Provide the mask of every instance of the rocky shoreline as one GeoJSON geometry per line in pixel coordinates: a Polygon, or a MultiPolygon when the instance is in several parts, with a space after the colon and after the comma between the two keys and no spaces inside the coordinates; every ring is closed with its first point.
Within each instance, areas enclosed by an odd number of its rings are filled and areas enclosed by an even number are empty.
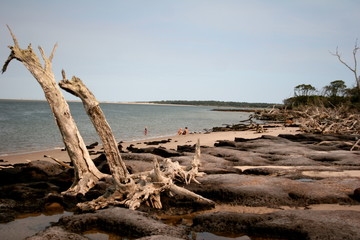
{"type": "MultiPolygon", "coordinates": [[[[4,223],[13,221],[19,214],[49,211],[73,211],[73,215],[62,217],[59,221],[28,239],[87,239],[83,232],[94,229],[133,239],[196,239],[196,233],[208,232],[230,236],[243,233],[253,239],[257,237],[277,239],[360,239],[360,154],[358,150],[350,151],[351,146],[360,136],[349,135],[287,134],[275,136],[265,135],[254,138],[237,137],[232,140],[218,140],[214,146],[202,145],[201,166],[200,171],[207,174],[196,179],[202,184],[192,183],[184,187],[216,202],[216,209],[209,209],[186,200],[162,196],[165,201],[163,209],[155,210],[143,205],[138,211],[117,207],[86,213],[77,212],[76,203],[93,199],[103,194],[111,183],[106,181],[101,181],[89,192],[84,196],[70,197],[61,195],[72,183],[73,171],[55,163],[41,160],[13,165],[13,168],[4,168],[0,170],[0,221],[4,223]],[[318,210],[317,206],[325,206],[325,210],[318,210]],[[272,211],[258,211],[261,207],[272,211]],[[167,219],[177,219],[169,224],[167,219]],[[340,205],[344,208],[333,208],[340,205]]],[[[147,146],[142,145],[124,146],[122,156],[130,172],[134,173],[151,170],[154,155],[160,160],[168,157],[184,166],[190,164],[193,154],[192,144],[181,145],[176,149],[170,149],[148,142],[147,146]]],[[[99,169],[105,173],[110,170],[101,151],[95,156],[94,161],[99,169]]],[[[166,144],[178,144],[172,138],[166,144]]]]}

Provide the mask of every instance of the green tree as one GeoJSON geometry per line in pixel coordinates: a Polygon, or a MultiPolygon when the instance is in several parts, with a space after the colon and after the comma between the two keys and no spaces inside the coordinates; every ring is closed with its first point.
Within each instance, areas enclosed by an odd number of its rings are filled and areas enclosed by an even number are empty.
{"type": "Polygon", "coordinates": [[[344,96],[346,92],[346,88],[347,88],[344,81],[341,80],[331,81],[330,85],[325,86],[323,89],[323,95],[326,96],[331,97],[344,96]]]}
{"type": "Polygon", "coordinates": [[[294,95],[297,96],[307,96],[314,95],[316,92],[317,91],[316,88],[309,84],[303,84],[296,86],[294,89],[294,95]]]}

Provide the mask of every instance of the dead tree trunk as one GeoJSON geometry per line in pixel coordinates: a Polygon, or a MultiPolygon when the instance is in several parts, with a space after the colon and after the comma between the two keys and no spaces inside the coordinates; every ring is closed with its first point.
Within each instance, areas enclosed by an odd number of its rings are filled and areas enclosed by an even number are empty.
{"type": "Polygon", "coordinates": [[[61,88],[78,97],[82,100],[84,107],[103,143],[104,149],[110,169],[115,181],[116,189],[111,195],[108,194],[100,197],[90,202],[79,203],[78,207],[83,210],[93,210],[105,207],[109,205],[124,205],[132,209],[138,208],[143,201],[152,207],[157,208],[162,208],[160,193],[165,191],[188,198],[197,203],[207,205],[214,206],[213,202],[181,187],[179,187],[173,183],[175,178],[188,184],[192,181],[198,181],[194,178],[200,175],[198,171],[200,164],[200,142],[197,143],[195,154],[191,167],[187,168],[183,167],[177,162],[173,162],[167,158],[162,164],[163,171],[161,171],[158,161],[154,159],[154,170],[149,172],[142,173],[128,176],[125,164],[122,160],[117,144],[110,127],[95,97],[79,78],[73,76],[71,80],[66,80],[65,72],[62,71],[63,79],[59,84],[61,88]]]}
{"type": "Polygon", "coordinates": [[[352,67],[343,60],[341,56],[341,53],[339,53],[338,48],[337,46],[336,51],[335,53],[331,53],[332,55],[337,57],[340,62],[344,65],[351,71],[353,72],[355,78],[355,82],[358,90],[360,90],[360,76],[358,76],[357,67],[357,60],[356,55],[360,48],[358,45],[357,40],[356,40],[354,48],[352,54],[353,54],[354,66],[352,67]]]}
{"type": "Polygon", "coordinates": [[[110,170],[114,179],[117,188],[121,186],[124,183],[128,182],[127,178],[128,174],[125,164],[122,159],[114,136],[110,127],[100,107],[98,102],[95,97],[92,93],[83,83],[80,79],[73,76],[71,80],[67,80],[64,71],[62,71],[63,79],[59,84],[61,88],[78,97],[82,100],[85,109],[97,132],[102,141],[106,157],[109,164],[110,170]]]}
{"type": "Polygon", "coordinates": [[[5,72],[11,60],[16,59],[24,64],[41,86],[52,111],[60,131],[67,151],[75,169],[75,178],[73,184],[65,193],[74,194],[80,193],[84,194],[97,183],[99,179],[106,176],[98,170],[94,164],[86,148],[86,146],[79,132],[75,122],[71,115],[69,107],[56,83],[54,75],[52,71],[52,61],[57,44],[55,46],[49,58],[46,57],[43,50],[40,46],[39,49],[44,63],[43,67],[33,50],[30,44],[27,49],[21,49],[15,36],[9,27],[8,27],[14,42],[14,46],[9,46],[11,52],[2,69],[2,73],[5,72]]]}

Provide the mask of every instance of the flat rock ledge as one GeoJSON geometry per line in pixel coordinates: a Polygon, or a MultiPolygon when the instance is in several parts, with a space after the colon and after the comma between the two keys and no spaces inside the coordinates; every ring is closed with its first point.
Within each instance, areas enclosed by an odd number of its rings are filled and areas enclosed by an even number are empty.
{"type": "Polygon", "coordinates": [[[231,212],[220,212],[203,214],[196,216],[193,220],[193,230],[200,232],[213,232],[224,233],[228,232],[237,233],[244,233],[254,237],[258,236],[261,237],[288,239],[318,239],[337,240],[342,239],[353,240],[360,239],[360,212],[350,211],[336,211],[296,210],[285,210],[266,214],[237,213],[231,212]]]}

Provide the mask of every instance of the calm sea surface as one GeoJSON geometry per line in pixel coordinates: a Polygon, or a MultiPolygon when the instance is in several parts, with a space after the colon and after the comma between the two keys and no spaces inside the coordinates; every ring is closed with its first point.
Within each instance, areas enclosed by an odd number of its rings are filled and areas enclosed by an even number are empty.
{"type": "MultiPolygon", "coordinates": [[[[180,127],[188,127],[191,132],[202,132],[207,129],[224,124],[233,124],[248,118],[249,113],[235,112],[221,112],[211,111],[212,107],[203,107],[164,105],[132,104],[101,103],[100,105],[112,129],[116,139],[126,141],[174,135],[180,127]],[[148,128],[148,135],[144,137],[144,127],[148,128]]],[[[0,155],[44,150],[63,147],[62,139],[47,101],[30,101],[8,100],[0,100],[0,155]]],[[[92,124],[85,112],[82,103],[78,102],[70,102],[69,105],[80,132],[86,144],[90,144],[96,141],[100,141],[92,124]]]]}

